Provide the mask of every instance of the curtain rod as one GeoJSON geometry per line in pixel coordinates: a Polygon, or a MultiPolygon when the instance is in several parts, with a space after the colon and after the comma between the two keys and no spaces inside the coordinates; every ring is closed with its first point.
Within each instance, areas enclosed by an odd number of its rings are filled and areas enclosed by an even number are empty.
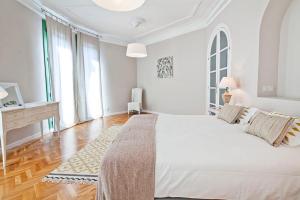
{"type": "Polygon", "coordinates": [[[63,24],[68,26],[72,29],[77,32],[85,33],[89,35],[98,38],[96,39],[101,39],[102,37],[101,35],[94,33],[90,31],[86,30],[82,28],[77,25],[75,25],[68,21],[63,19],[60,17],[59,17],[51,12],[41,7],[41,9],[42,13],[46,15],[47,16],[48,16],[61,23],[63,23],[63,24]]]}

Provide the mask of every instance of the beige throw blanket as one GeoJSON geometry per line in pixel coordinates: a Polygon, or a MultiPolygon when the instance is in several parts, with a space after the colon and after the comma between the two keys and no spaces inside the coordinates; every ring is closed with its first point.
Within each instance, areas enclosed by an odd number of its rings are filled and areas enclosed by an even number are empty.
{"type": "Polygon", "coordinates": [[[155,184],[155,163],[156,159],[155,132],[155,127],[157,116],[148,114],[150,115],[144,115],[134,116],[128,120],[115,140],[111,145],[104,157],[101,169],[97,191],[97,200],[154,200],[155,184]]]}

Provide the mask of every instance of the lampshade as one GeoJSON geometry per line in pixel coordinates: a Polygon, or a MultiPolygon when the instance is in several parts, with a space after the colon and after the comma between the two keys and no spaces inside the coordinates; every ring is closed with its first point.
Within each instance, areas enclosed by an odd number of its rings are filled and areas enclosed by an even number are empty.
{"type": "Polygon", "coordinates": [[[235,89],[237,88],[236,81],[231,77],[223,77],[219,85],[220,88],[226,88],[235,89]]]}
{"type": "Polygon", "coordinates": [[[126,11],[131,11],[136,9],[144,4],[145,0],[93,0],[93,2],[97,4],[99,6],[105,9],[113,11],[121,11],[119,12],[126,11]]]}
{"type": "Polygon", "coordinates": [[[138,43],[129,43],[127,47],[127,51],[126,56],[131,57],[140,58],[147,57],[147,53],[146,46],[144,44],[138,43]]]}
{"type": "Polygon", "coordinates": [[[8,96],[8,94],[6,90],[2,87],[0,85],[0,99],[3,99],[8,96]]]}

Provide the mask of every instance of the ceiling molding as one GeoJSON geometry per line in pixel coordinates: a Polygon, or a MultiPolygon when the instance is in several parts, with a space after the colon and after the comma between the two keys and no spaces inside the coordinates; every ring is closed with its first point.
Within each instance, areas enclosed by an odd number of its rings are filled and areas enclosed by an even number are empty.
{"type": "MultiPolygon", "coordinates": [[[[134,40],[130,40],[127,38],[105,33],[98,33],[98,32],[88,28],[81,24],[69,22],[88,31],[96,33],[102,37],[98,40],[105,42],[123,46],[125,46],[130,42],[141,42],[147,44],[147,45],[160,42],[169,39],[191,32],[198,30],[203,29],[210,25],[215,19],[229,4],[232,0],[218,0],[209,12],[204,14],[208,15],[203,19],[197,17],[197,14],[201,5],[204,1],[200,1],[197,5],[195,5],[190,14],[177,20],[160,27],[151,30],[141,34],[135,37],[134,40]]],[[[41,8],[52,10],[44,6],[43,6],[39,0],[16,0],[33,11],[41,16],[44,16],[41,10],[41,8]]],[[[62,15],[57,16],[61,16],[65,19],[67,18],[62,15]]]]}
{"type": "Polygon", "coordinates": [[[121,46],[127,46],[128,43],[130,43],[130,41],[127,41],[123,39],[112,35],[106,35],[108,34],[103,35],[102,33],[101,38],[99,38],[99,41],[102,42],[113,44],[121,46]]]}
{"type": "Polygon", "coordinates": [[[225,0],[217,2],[215,6],[214,5],[214,9],[211,12],[211,13],[207,18],[206,20],[207,26],[211,24],[217,17],[231,2],[231,0],[225,0]]]}
{"type": "Polygon", "coordinates": [[[99,33],[80,24],[75,23],[70,20],[64,16],[56,12],[45,6],[43,6],[39,0],[15,0],[18,2],[29,9],[37,14],[42,17],[46,17],[45,16],[42,11],[42,9],[48,10],[49,11],[54,14],[58,17],[63,19],[63,20],[69,22],[67,23],[73,24],[77,27],[87,31],[95,34],[100,35],[99,41],[105,42],[122,46],[126,46],[129,42],[126,40],[117,36],[107,34],[103,33],[99,33]]]}
{"type": "Polygon", "coordinates": [[[141,34],[136,37],[138,38],[144,37],[151,34],[152,33],[163,30],[167,28],[175,25],[185,21],[194,17],[196,14],[200,6],[203,2],[204,1],[200,1],[199,3],[195,5],[192,11],[192,13],[182,18],[176,20],[172,22],[157,28],[151,30],[147,32],[141,34]]]}
{"type": "Polygon", "coordinates": [[[38,7],[36,3],[33,2],[35,1],[29,0],[15,0],[24,6],[28,8],[32,11],[41,16],[42,17],[44,16],[41,11],[41,8],[39,6],[38,7]]]}
{"type": "Polygon", "coordinates": [[[203,29],[209,26],[224,9],[230,4],[231,0],[220,0],[213,6],[214,8],[210,13],[205,19],[206,20],[199,20],[197,24],[195,19],[195,21],[194,22],[193,18],[196,14],[191,15],[184,20],[180,22],[177,22],[175,26],[169,26],[162,30],[156,32],[152,31],[151,34],[140,37],[136,39],[138,41],[146,44],[147,45],[153,44],[182,35],[195,31],[203,29]]]}

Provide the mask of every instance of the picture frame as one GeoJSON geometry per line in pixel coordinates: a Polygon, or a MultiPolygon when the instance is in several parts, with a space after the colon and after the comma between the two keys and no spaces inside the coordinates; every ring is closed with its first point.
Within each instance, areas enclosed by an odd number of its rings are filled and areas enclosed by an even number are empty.
{"type": "Polygon", "coordinates": [[[174,57],[172,56],[167,56],[169,57],[165,57],[158,59],[157,64],[157,77],[160,79],[173,78],[174,76],[174,57]]]}

